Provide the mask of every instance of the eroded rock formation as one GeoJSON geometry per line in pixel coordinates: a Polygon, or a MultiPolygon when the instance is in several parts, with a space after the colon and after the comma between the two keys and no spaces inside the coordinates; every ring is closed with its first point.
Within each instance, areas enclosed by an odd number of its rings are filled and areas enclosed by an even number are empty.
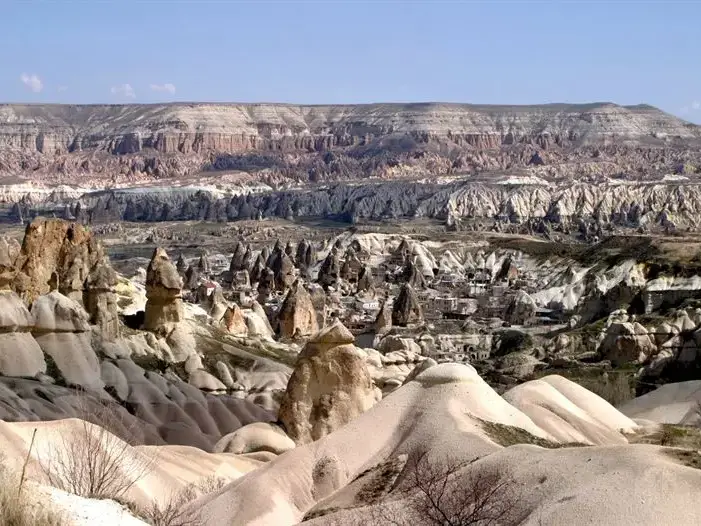
{"type": "Polygon", "coordinates": [[[392,309],[392,325],[405,326],[423,323],[423,312],[415,292],[410,284],[404,284],[394,302],[392,309]]]}
{"type": "Polygon", "coordinates": [[[144,321],[144,328],[151,331],[169,330],[184,318],[182,296],[182,281],[175,267],[170,260],[165,250],[158,247],[154,252],[147,270],[146,287],[147,300],[144,321]]]}
{"type": "Polygon", "coordinates": [[[337,429],[353,419],[374,405],[377,397],[365,358],[353,345],[354,337],[339,321],[317,333],[304,347],[295,366],[279,411],[279,419],[283,424],[288,435],[299,445],[317,440],[337,429]]]}
{"type": "Polygon", "coordinates": [[[317,332],[318,328],[317,317],[311,297],[301,280],[297,280],[292,286],[282,304],[278,316],[279,332],[280,338],[288,338],[307,337],[317,332]]]}

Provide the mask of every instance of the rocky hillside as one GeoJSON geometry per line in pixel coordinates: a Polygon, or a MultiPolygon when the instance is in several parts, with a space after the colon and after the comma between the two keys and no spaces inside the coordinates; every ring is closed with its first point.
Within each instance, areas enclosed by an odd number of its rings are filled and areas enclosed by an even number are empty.
{"type": "Polygon", "coordinates": [[[39,178],[48,182],[86,182],[96,185],[188,176],[205,171],[242,171],[256,174],[256,179],[276,184],[378,176],[383,177],[449,174],[548,166],[551,176],[672,171],[688,165],[695,171],[701,135],[699,128],[649,106],[620,106],[608,103],[574,105],[506,106],[424,103],[321,106],[299,106],[275,104],[224,105],[202,103],[158,105],[0,105],[0,175],[39,178]]]}

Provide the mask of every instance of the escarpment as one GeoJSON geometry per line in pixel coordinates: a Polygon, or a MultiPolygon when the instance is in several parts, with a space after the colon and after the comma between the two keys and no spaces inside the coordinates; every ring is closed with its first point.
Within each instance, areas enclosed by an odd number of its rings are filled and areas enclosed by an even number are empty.
{"type": "Polygon", "coordinates": [[[181,177],[204,171],[225,171],[263,172],[260,177],[267,182],[336,180],[372,176],[386,177],[448,174],[532,166],[545,167],[568,163],[599,166],[593,170],[636,169],[644,164],[666,169],[693,160],[694,154],[687,152],[689,145],[698,148],[701,137],[699,128],[649,106],[620,106],[609,103],[579,104],[553,104],[537,106],[497,106],[437,103],[297,106],[281,104],[196,104],[150,105],[0,105],[0,175],[40,174],[46,181],[65,181],[71,178],[106,179],[112,182],[181,177]]]}
{"type": "Polygon", "coordinates": [[[647,105],[623,106],[607,103],[509,106],[427,103],[312,106],[275,104],[68,105],[0,105],[0,175],[31,182],[0,187],[0,220],[23,221],[42,213],[78,222],[209,220],[328,217],[352,223],[365,220],[425,217],[441,219],[452,229],[464,228],[463,219],[527,225],[525,234],[548,230],[552,224],[594,236],[607,225],[648,229],[695,228],[701,207],[701,128],[647,105]]]}

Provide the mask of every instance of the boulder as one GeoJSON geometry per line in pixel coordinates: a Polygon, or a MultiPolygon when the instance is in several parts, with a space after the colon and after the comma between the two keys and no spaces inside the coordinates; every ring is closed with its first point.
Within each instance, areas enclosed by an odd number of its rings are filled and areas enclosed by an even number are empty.
{"type": "Polygon", "coordinates": [[[340,322],[336,322],[313,337],[305,346],[298,359],[282,400],[279,412],[279,417],[289,437],[298,444],[305,444],[319,439],[346,424],[371,407],[377,399],[374,386],[366,361],[366,355],[348,341],[353,339],[350,333],[340,322]]]}
{"type": "Polygon", "coordinates": [[[601,359],[610,360],[613,366],[616,367],[633,363],[642,363],[650,356],[657,353],[657,348],[647,331],[643,326],[636,322],[627,322],[623,323],[614,323],[609,326],[606,332],[605,336],[598,349],[601,359]]]}
{"type": "Polygon", "coordinates": [[[153,331],[170,330],[172,326],[184,319],[184,311],[182,297],[182,281],[175,267],[170,260],[164,249],[156,248],[147,270],[146,287],[147,304],[145,308],[144,329],[153,331]]]}
{"type": "Polygon", "coordinates": [[[213,453],[223,453],[242,454],[258,452],[268,452],[279,455],[295,447],[294,441],[289,438],[280,427],[272,423],[262,422],[255,422],[242,427],[237,430],[222,437],[215,445],[213,449],[213,453]]]}
{"type": "Polygon", "coordinates": [[[418,354],[422,354],[422,349],[412,338],[403,338],[397,335],[390,334],[384,337],[380,342],[378,348],[379,351],[384,354],[397,351],[409,351],[418,354]]]}
{"type": "Polygon", "coordinates": [[[287,295],[279,311],[278,318],[279,334],[281,338],[306,337],[318,332],[318,326],[316,314],[311,297],[300,280],[296,280],[287,295]]]}

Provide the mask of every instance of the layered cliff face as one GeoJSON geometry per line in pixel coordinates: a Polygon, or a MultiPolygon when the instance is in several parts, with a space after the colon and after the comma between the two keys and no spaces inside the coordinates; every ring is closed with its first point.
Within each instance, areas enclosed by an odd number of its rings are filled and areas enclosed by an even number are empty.
{"type": "Polygon", "coordinates": [[[240,105],[196,104],[100,106],[0,105],[0,177],[12,183],[0,187],[0,219],[19,220],[41,213],[87,222],[246,219],[268,217],[333,217],[348,221],[409,217],[446,218],[452,227],[464,220],[529,225],[527,230],[547,228],[543,224],[589,229],[581,222],[639,228],[696,228],[701,208],[701,129],[650,106],[585,105],[489,106],[446,104],[382,104],[347,106],[240,105]]]}
{"type": "MultiPolygon", "coordinates": [[[[569,227],[584,222],[598,225],[648,229],[663,228],[701,228],[701,185],[680,183],[640,184],[593,184],[551,185],[525,184],[517,186],[479,183],[464,180],[448,184],[399,181],[361,185],[335,184],[308,190],[271,191],[223,198],[213,192],[201,191],[183,194],[177,190],[130,192],[116,190],[87,194],[68,207],[84,222],[197,220],[218,221],[275,217],[329,217],[352,223],[368,219],[375,220],[422,217],[445,220],[451,217],[463,222],[486,221],[506,224],[521,225],[536,222],[569,227]]],[[[48,212],[40,207],[27,212],[35,211],[48,212]]]]}
{"type": "Polygon", "coordinates": [[[40,177],[48,182],[103,179],[113,183],[189,176],[202,171],[220,170],[254,172],[264,182],[276,184],[379,176],[384,177],[438,175],[533,166],[556,177],[562,173],[589,174],[668,170],[699,160],[700,129],[649,106],[624,107],[606,103],[581,105],[491,106],[428,104],[381,104],[346,106],[304,106],[261,104],[239,105],[197,104],[97,106],[37,105],[0,105],[0,175],[40,177]]]}

